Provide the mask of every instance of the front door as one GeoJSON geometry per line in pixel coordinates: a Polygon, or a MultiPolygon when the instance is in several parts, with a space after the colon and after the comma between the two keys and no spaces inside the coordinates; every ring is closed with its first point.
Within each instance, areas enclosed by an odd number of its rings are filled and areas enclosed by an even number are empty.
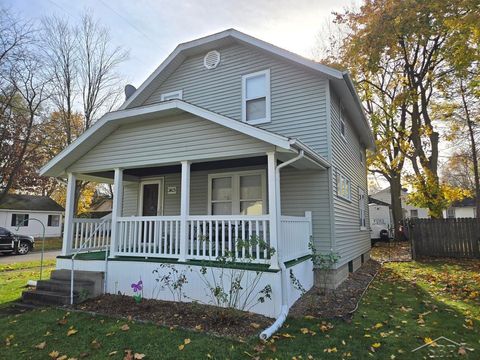
{"type": "Polygon", "coordinates": [[[141,216],[156,216],[161,215],[163,211],[162,206],[162,180],[158,181],[154,181],[142,183],[141,195],[142,197],[141,216]]]}

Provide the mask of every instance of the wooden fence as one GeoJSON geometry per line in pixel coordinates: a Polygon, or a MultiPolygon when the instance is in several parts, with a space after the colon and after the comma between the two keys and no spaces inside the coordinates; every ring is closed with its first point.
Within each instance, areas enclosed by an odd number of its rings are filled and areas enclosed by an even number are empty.
{"type": "Polygon", "coordinates": [[[474,218],[462,218],[458,219],[419,219],[411,220],[409,224],[410,235],[412,244],[412,256],[414,259],[422,257],[445,257],[468,258],[480,258],[480,219],[474,218]]]}

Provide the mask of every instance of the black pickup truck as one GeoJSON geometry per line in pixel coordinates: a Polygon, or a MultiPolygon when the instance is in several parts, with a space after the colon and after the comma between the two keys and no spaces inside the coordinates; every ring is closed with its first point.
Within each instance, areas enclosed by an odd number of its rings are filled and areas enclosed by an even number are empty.
{"type": "Polygon", "coordinates": [[[34,238],[31,236],[21,235],[17,235],[4,228],[0,227],[0,253],[15,253],[20,255],[24,255],[33,249],[34,245],[34,238]]]}

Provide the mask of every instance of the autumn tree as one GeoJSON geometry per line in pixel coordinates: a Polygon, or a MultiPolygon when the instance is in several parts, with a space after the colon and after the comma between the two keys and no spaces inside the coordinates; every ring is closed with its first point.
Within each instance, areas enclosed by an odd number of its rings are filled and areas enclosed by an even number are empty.
{"type": "Polygon", "coordinates": [[[364,3],[358,11],[348,11],[338,15],[337,20],[351,29],[351,33],[346,40],[351,54],[366,58],[367,70],[372,73],[383,72],[382,65],[385,61],[395,63],[395,68],[400,68],[403,75],[403,90],[405,95],[408,137],[411,146],[404,149],[404,156],[408,158],[414,172],[413,184],[422,198],[422,204],[428,207],[431,217],[441,217],[445,198],[438,174],[439,164],[439,150],[440,134],[435,125],[435,119],[432,115],[432,108],[436,101],[438,88],[445,78],[452,73],[456,50],[461,48],[464,53],[474,51],[462,44],[476,29],[470,26],[463,26],[472,14],[478,14],[477,0],[458,0],[443,2],[412,0],[397,1],[393,0],[371,0],[364,3]]]}

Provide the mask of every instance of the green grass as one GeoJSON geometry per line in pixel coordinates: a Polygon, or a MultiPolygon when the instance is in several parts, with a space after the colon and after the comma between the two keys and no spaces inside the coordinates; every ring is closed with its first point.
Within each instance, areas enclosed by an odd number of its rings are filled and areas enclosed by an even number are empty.
{"type": "Polygon", "coordinates": [[[35,238],[34,252],[41,252],[42,248],[43,241],[44,243],[45,241],[44,249],[45,251],[54,250],[60,250],[62,247],[62,242],[63,242],[62,238],[48,238],[47,237],[44,242],[42,238],[35,238]]]}
{"type": "MultiPolygon", "coordinates": [[[[21,295],[22,291],[24,290],[28,280],[35,280],[39,279],[40,271],[40,261],[34,261],[30,262],[16,263],[12,265],[0,265],[0,309],[8,306],[10,302],[17,300],[21,295]]],[[[46,260],[44,264],[42,275],[43,278],[49,278],[51,272],[54,268],[55,260],[46,260]]]]}
{"type": "MultiPolygon", "coordinates": [[[[251,358],[272,359],[418,359],[428,355],[428,349],[412,355],[411,350],[423,344],[426,338],[445,336],[453,340],[466,343],[466,347],[471,348],[463,358],[475,359],[480,357],[480,299],[476,292],[480,291],[479,270],[480,262],[466,261],[446,264],[440,262],[422,263],[390,263],[385,265],[369,289],[352,321],[314,319],[310,318],[296,320],[290,319],[273,340],[263,345],[255,338],[243,342],[215,337],[204,333],[167,328],[151,324],[128,322],[129,330],[123,331],[119,328],[127,322],[110,318],[79,313],[69,314],[61,310],[35,310],[16,315],[0,315],[0,352],[4,358],[25,359],[47,358],[50,352],[57,351],[70,357],[80,358],[82,354],[89,353],[88,359],[122,359],[126,348],[146,355],[146,359],[247,359],[251,358]],[[79,332],[67,337],[67,330],[71,327],[79,332]],[[189,338],[190,342],[181,350],[177,347],[189,338]],[[60,326],[58,322],[65,315],[68,323],[60,326]],[[45,341],[45,348],[40,350],[33,347],[45,341]],[[118,351],[109,358],[108,353],[118,351]]],[[[437,345],[433,351],[445,349],[437,345]]]]}

